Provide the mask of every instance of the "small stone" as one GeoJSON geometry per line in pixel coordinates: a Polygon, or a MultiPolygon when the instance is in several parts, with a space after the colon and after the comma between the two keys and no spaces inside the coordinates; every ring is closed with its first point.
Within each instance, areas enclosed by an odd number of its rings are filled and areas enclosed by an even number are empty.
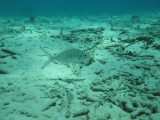
{"type": "Polygon", "coordinates": [[[77,116],[87,115],[90,111],[87,109],[83,109],[79,111],[78,111],[74,113],[73,112],[73,117],[79,117],[77,116]]]}
{"type": "Polygon", "coordinates": [[[130,104],[132,103],[127,102],[125,105],[125,111],[130,112],[128,113],[133,112],[134,109],[132,105],[130,104]]]}
{"type": "Polygon", "coordinates": [[[12,82],[8,82],[9,87],[10,85],[14,85],[13,84],[12,82]]]}
{"type": "Polygon", "coordinates": [[[5,106],[11,104],[9,102],[5,102],[3,105],[5,106]]]}

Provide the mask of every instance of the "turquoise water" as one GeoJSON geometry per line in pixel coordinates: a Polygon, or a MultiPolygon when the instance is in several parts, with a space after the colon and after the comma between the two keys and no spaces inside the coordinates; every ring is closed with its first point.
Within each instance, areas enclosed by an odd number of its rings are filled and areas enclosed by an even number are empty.
{"type": "Polygon", "coordinates": [[[60,0],[56,1],[50,0],[45,1],[43,0],[33,0],[35,1],[29,0],[22,0],[24,1],[18,0],[11,0],[13,1],[7,0],[1,0],[0,3],[0,11],[1,15],[5,15],[9,14],[16,15],[16,14],[21,15],[26,15],[26,12],[31,12],[31,10],[34,14],[43,15],[49,15],[72,14],[70,15],[75,14],[97,14],[101,13],[114,14],[125,14],[129,13],[134,12],[156,11],[160,10],[160,1],[158,0],[112,0],[60,0]]]}

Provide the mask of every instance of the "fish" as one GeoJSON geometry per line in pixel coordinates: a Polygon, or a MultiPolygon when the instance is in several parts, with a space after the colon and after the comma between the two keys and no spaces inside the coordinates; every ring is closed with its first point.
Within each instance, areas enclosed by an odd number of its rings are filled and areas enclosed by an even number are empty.
{"type": "Polygon", "coordinates": [[[42,47],[39,48],[43,51],[43,52],[48,58],[48,60],[44,62],[44,63],[41,68],[42,69],[43,69],[48,66],[51,62],[54,62],[63,64],[67,65],[71,63],[73,64],[80,63],[84,63],[88,61],[90,57],[88,56],[90,55],[81,50],[76,48],[70,48],[61,52],[55,56],[54,56],[47,51],[47,50],[42,47]]]}

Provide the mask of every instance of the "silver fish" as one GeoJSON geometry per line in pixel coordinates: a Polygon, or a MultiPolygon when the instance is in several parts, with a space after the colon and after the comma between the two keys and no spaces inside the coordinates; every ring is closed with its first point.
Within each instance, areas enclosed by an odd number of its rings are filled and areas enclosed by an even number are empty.
{"type": "Polygon", "coordinates": [[[89,61],[89,55],[87,54],[83,51],[79,49],[73,48],[65,50],[58,54],[59,55],[54,56],[49,53],[42,47],[40,47],[41,49],[49,59],[45,62],[41,68],[42,69],[49,65],[51,62],[57,62],[62,64],[77,63],[83,63],[87,61],[88,59],[89,61]]]}

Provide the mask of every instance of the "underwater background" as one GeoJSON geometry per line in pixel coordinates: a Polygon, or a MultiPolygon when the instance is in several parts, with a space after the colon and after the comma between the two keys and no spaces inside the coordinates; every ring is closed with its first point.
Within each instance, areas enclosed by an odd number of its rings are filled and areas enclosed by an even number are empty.
{"type": "Polygon", "coordinates": [[[160,120],[160,0],[0,0],[0,120],[160,120]]]}

